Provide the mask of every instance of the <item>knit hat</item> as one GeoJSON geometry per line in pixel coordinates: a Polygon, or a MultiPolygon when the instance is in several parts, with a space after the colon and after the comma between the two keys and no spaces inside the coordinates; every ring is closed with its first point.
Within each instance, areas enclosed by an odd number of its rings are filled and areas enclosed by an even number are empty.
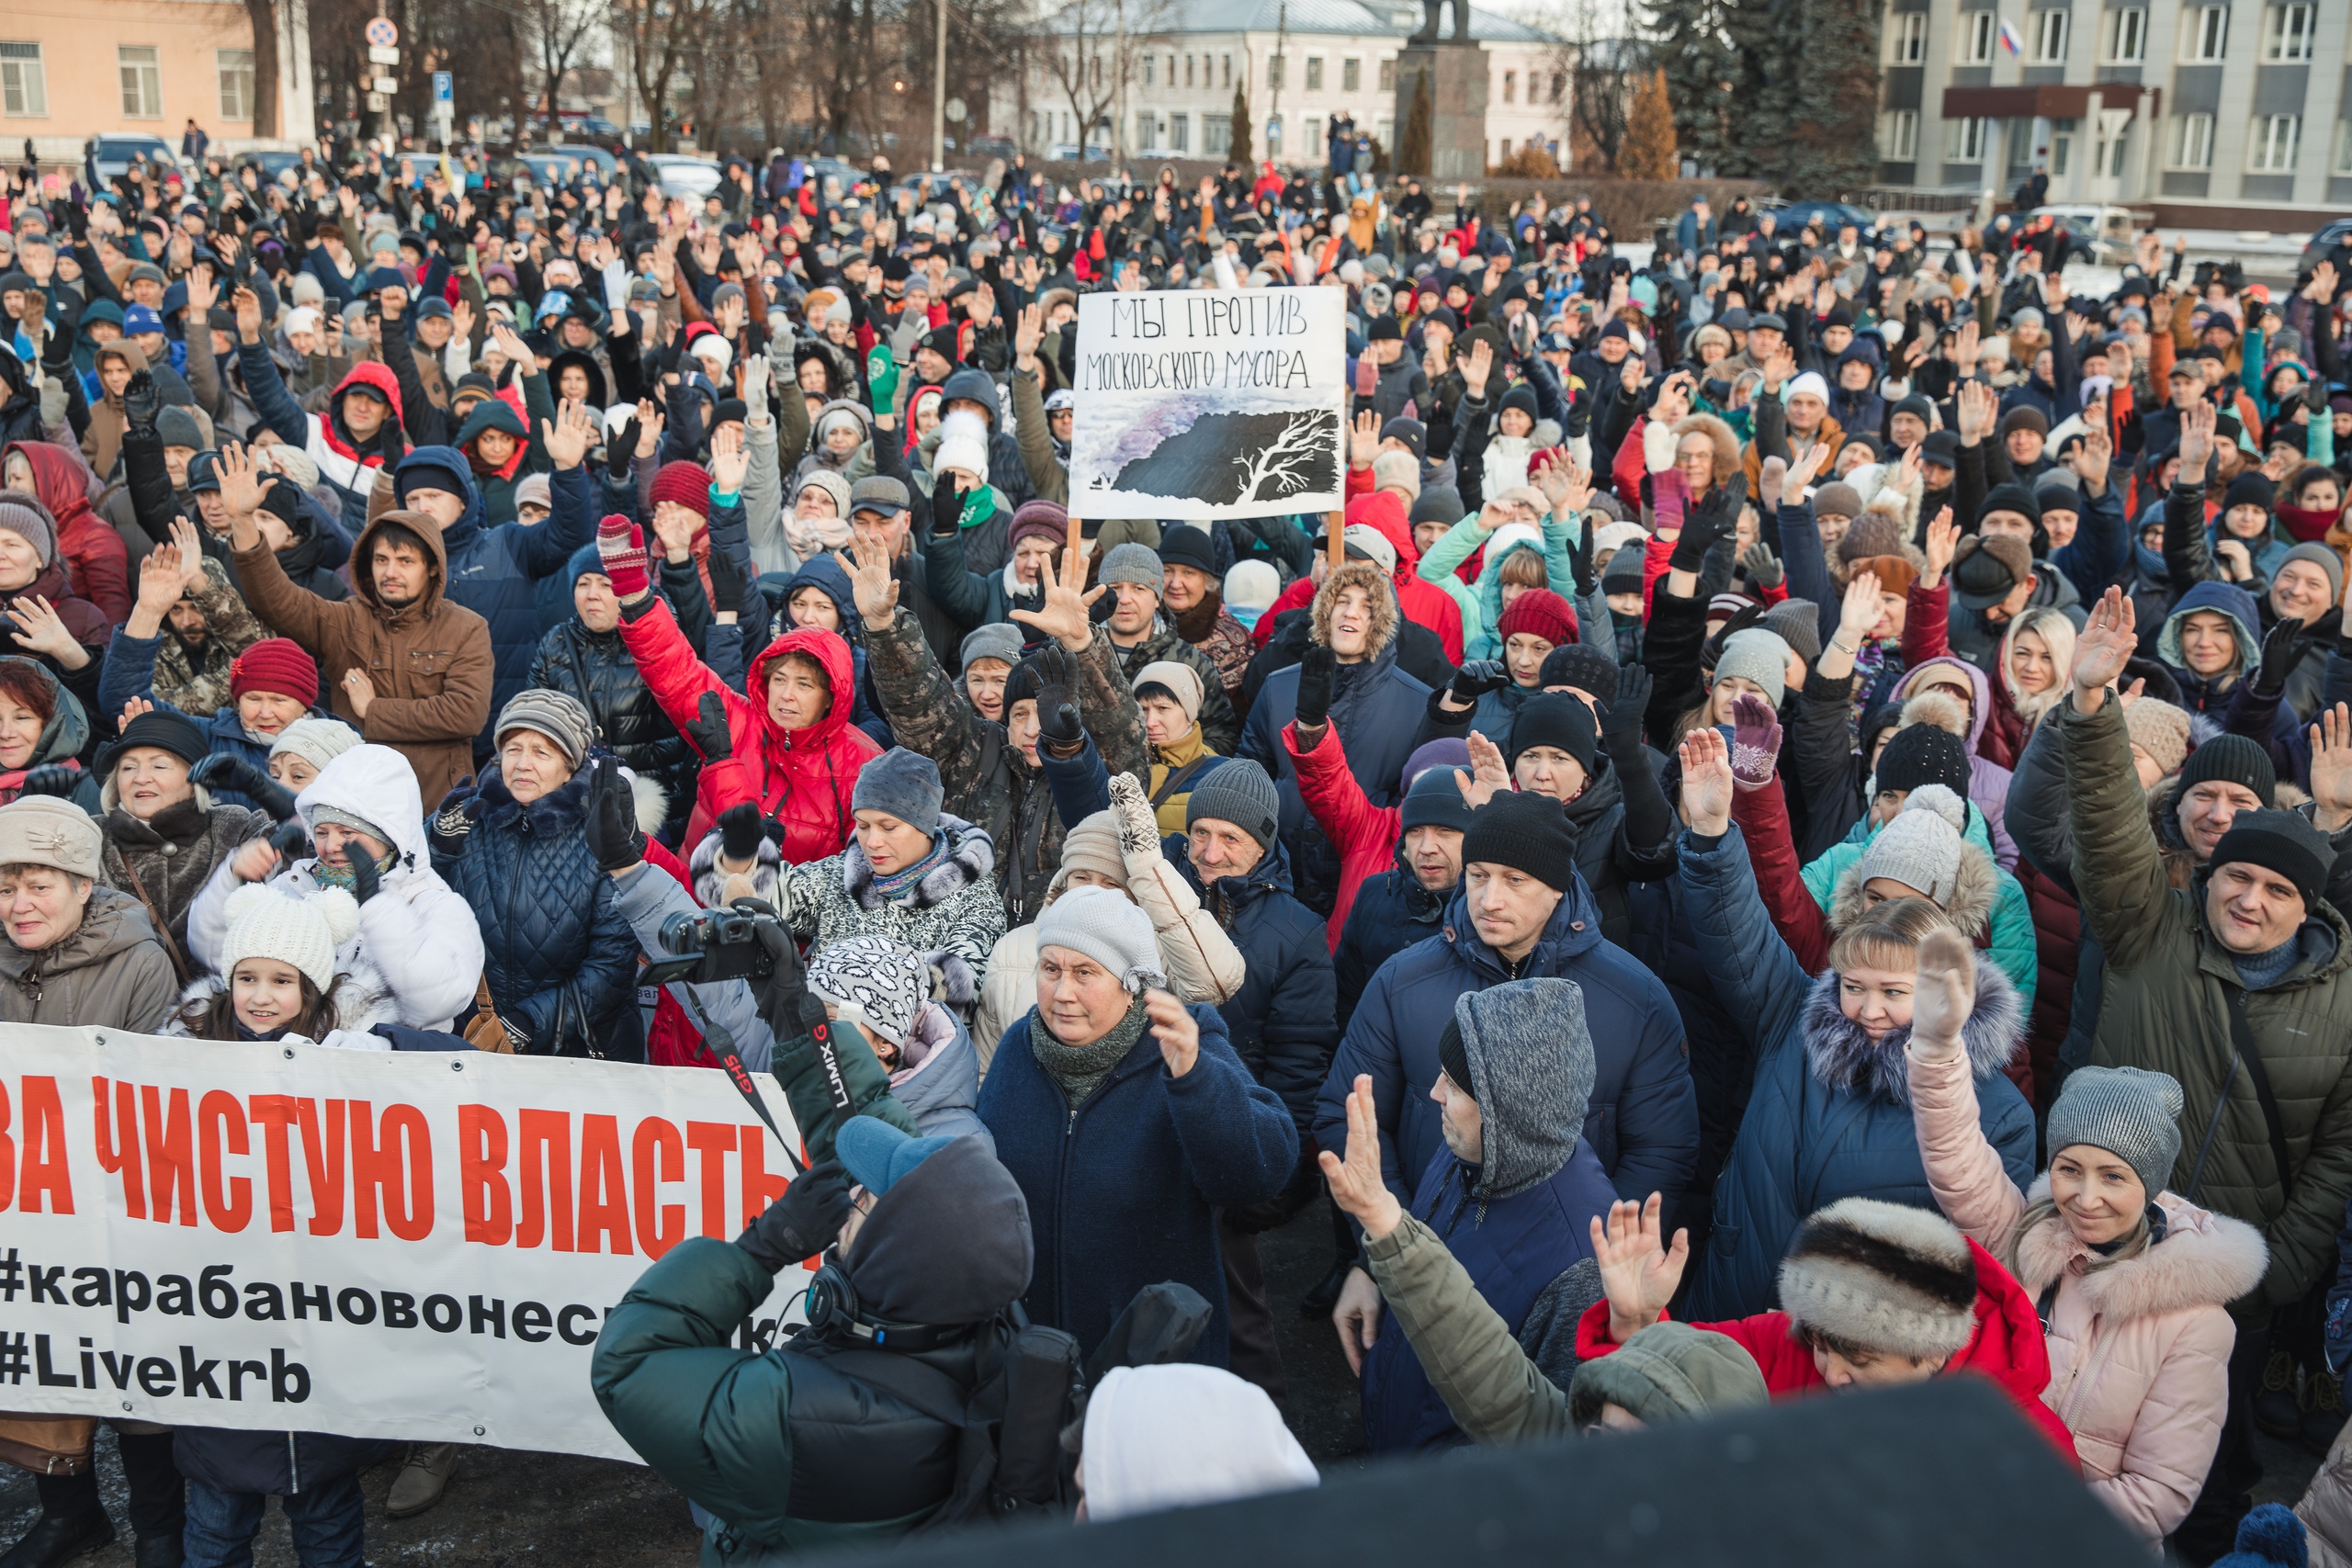
{"type": "Polygon", "coordinates": [[[97,757],[97,773],[111,775],[119,758],[130,750],[146,748],[164,750],[192,765],[208,755],[211,747],[202,727],[190,717],[168,707],[158,707],[138,715],[124,725],[116,739],[101,750],[97,757]]]}
{"type": "Polygon", "coordinates": [[[1176,660],[1157,660],[1144,666],[1134,676],[1133,693],[1139,702],[1153,687],[1174,699],[1182,709],[1188,721],[1196,721],[1204,697],[1204,686],[1199,675],[1190,665],[1176,660]]]}
{"type": "Polygon", "coordinates": [[[1776,709],[1784,700],[1789,646],[1778,634],[1760,626],[1751,626],[1726,638],[1713,675],[1715,683],[1735,676],[1749,680],[1759,687],[1776,709]]]}
{"type": "Polygon", "coordinates": [[[27,539],[35,548],[40,567],[45,570],[53,563],[55,552],[55,522],[45,506],[31,493],[15,490],[0,490],[0,530],[17,534],[27,539]]]}
{"type": "Polygon", "coordinates": [[[357,933],[360,909],[352,893],[340,889],[322,889],[300,899],[259,883],[243,885],[229,895],[223,908],[229,929],[216,967],[223,978],[232,977],[237,964],[247,958],[281,962],[297,968],[322,994],[335,982],[337,949],[357,933]]]}
{"type": "Polygon", "coordinates": [[[1157,597],[1164,597],[1164,572],[1160,558],[1155,550],[1138,543],[1123,543],[1113,547],[1103,556],[1097,578],[1098,582],[1104,585],[1125,583],[1146,587],[1157,597]]]}
{"type": "Polygon", "coordinates": [[[1069,531],[1067,512],[1063,507],[1048,501],[1034,499],[1023,503],[1013,513],[1008,532],[1007,555],[1027,538],[1040,536],[1047,538],[1057,547],[1066,542],[1069,531]]]}
{"type": "Polygon", "coordinates": [[[1521,754],[1538,746],[1555,748],[1574,757],[1589,778],[1594,769],[1598,743],[1597,724],[1590,708],[1581,699],[1563,694],[1546,694],[1531,698],[1519,708],[1511,727],[1508,763],[1514,768],[1521,754]]]}
{"type": "Polygon", "coordinates": [[[1948,1220],[1925,1209],[1865,1198],[1847,1198],[1818,1211],[1804,1221],[1779,1269],[1779,1295],[1792,1329],[1815,1331],[1842,1344],[1871,1351],[1928,1359],[1957,1354],[1974,1336],[1979,1287],[1975,1261],[1965,1238],[1948,1220]]]}
{"type": "MultiPolygon", "coordinates": [[[[1148,987],[1163,987],[1167,982],[1150,917],[1125,896],[1108,888],[1080,886],[1066,891],[1042,910],[1035,924],[1037,951],[1055,945],[1087,956],[1120,978],[1129,993],[1136,994],[1148,987]]],[[[1229,761],[1219,773],[1243,764],[1229,761]]]]}
{"type": "Polygon", "coordinates": [[[1408,525],[1416,526],[1425,522],[1436,522],[1450,526],[1461,521],[1464,510],[1458,490],[1452,486],[1425,485],[1410,506],[1408,525]]]}
{"type": "Polygon", "coordinates": [[[1420,490],[1419,461],[1410,452],[1393,451],[1378,454],[1373,464],[1374,490],[1399,491],[1408,502],[1419,498],[1420,490]]]}
{"type": "Polygon", "coordinates": [[[2018,430],[2028,430],[2046,435],[2050,428],[2049,419],[2041,410],[2030,404],[2020,403],[2009,411],[2002,419],[1999,433],[2003,437],[2018,430]]]}
{"type": "Polygon", "coordinates": [[[1277,570],[1268,562],[1254,559],[1238,562],[1226,575],[1222,595],[1226,607],[1247,625],[1252,625],[1281,593],[1282,584],[1277,570]]]}
{"type": "Polygon", "coordinates": [[[1467,832],[1474,814],[1462,795],[1452,767],[1436,766],[1424,769],[1410,784],[1400,806],[1399,833],[1422,826],[1435,826],[1467,832]]]}
{"type": "Polygon", "coordinates": [[[2124,711],[2124,721],[2132,744],[2146,753],[2166,776],[2179,772],[2186,755],[2191,720],[2186,711],[2162,700],[2143,695],[2124,711]]]}
{"type": "Polygon", "coordinates": [[[1901,555],[1905,530],[1899,515],[1883,509],[1866,509],[1853,515],[1849,530],[1838,544],[1840,559],[1850,564],[1871,557],[1901,555]]]}
{"type": "Polygon", "coordinates": [[[1621,548],[1601,574],[1600,586],[1605,594],[1637,593],[1642,591],[1644,582],[1644,562],[1642,551],[1629,548],[1621,548]]]}
{"type": "Polygon", "coordinates": [[[1250,835],[1264,850],[1271,849],[1277,834],[1280,801],[1274,784],[1260,764],[1250,759],[1227,760],[1189,793],[1185,818],[1187,832],[1203,818],[1228,822],[1250,835]]]}
{"type": "Polygon", "coordinates": [[[2028,542],[2012,535],[1978,535],[1962,539],[1951,569],[1952,599],[1957,605],[1980,612],[2001,603],[2032,574],[2031,548],[2028,542]]]}
{"type": "Polygon", "coordinates": [[[1762,1405],[1770,1400],[1767,1387],[1753,1357],[1732,1337],[1663,1319],[1640,1331],[1609,1355],[1578,1362],[1569,1389],[1570,1420],[1580,1428],[1600,1422],[1604,1404],[1615,1404],[1649,1427],[1762,1405]]]}
{"type": "Polygon", "coordinates": [[[950,469],[965,472],[982,484],[989,481],[989,463],[985,424],[977,414],[970,415],[971,428],[956,428],[955,422],[963,416],[961,411],[951,416],[944,434],[937,445],[932,463],[933,473],[940,477],[941,487],[952,496],[953,489],[944,477],[950,469]]]}
{"type": "Polygon", "coordinates": [[[2294,1511],[2282,1504],[2269,1503],[2254,1507],[2238,1524],[2233,1551],[2215,1560],[2211,1568],[2307,1568],[2310,1561],[2308,1530],[2302,1519],[2294,1511]]]}
{"type": "Polygon", "coordinates": [[[811,469],[799,479],[793,491],[793,500],[796,503],[800,494],[812,488],[822,491],[834,501],[835,517],[846,521],[853,513],[852,487],[841,475],[829,468],[818,468],[811,469]]]}
{"type": "Polygon", "coordinates": [[[1809,666],[1817,660],[1821,650],[1818,607],[1811,601],[1792,598],[1770,606],[1759,619],[1758,624],[1773,631],[1803,660],[1809,666]]]}
{"type": "Polygon", "coordinates": [[[1616,702],[1620,675],[1619,666],[1602,650],[1577,642],[1555,647],[1544,659],[1539,671],[1538,686],[1547,692],[1555,686],[1569,686],[1589,695],[1605,708],[1616,702]]]}
{"type": "Polygon", "coordinates": [[[2267,808],[2237,814],[2215,847],[2207,869],[2215,870],[2229,863],[2252,863],[2272,872],[2294,885],[2307,907],[2316,904],[2324,893],[2335,857],[2328,837],[2297,811],[2267,808]]]}
{"type": "Polygon", "coordinates": [[[1806,371],[1794,378],[1788,383],[1783,399],[1784,403],[1793,401],[1797,397],[1808,395],[1819,400],[1826,404],[1828,400],[1828,388],[1826,380],[1817,372],[1806,371]]]}
{"type": "Polygon", "coordinates": [[[1163,567],[1180,565],[1190,568],[1214,580],[1216,576],[1214,540],[1204,528],[1185,524],[1174,524],[1163,528],[1161,541],[1157,552],[1163,567]]]}
{"type": "Polygon", "coordinates": [[[301,757],[315,770],[323,770],[332,760],[363,742],[356,729],[338,719],[321,717],[304,717],[287,727],[276,739],[268,755],[290,754],[301,757]]]}
{"type": "Polygon", "coordinates": [[[551,480],[548,474],[526,474],[516,483],[513,495],[514,502],[517,508],[532,505],[552,510],[551,480]]]}
{"type": "Polygon", "coordinates": [[[1128,880],[1118,819],[1110,808],[1094,812],[1069,829],[1064,838],[1057,869],[1050,886],[1056,893],[1061,890],[1072,872],[1086,871],[1101,874],[1125,887],[1128,880]]]}
{"type": "Polygon", "coordinates": [[[492,728],[493,743],[501,743],[514,729],[528,729],[555,742],[575,772],[581,767],[596,738],[596,726],[591,714],[577,698],[558,690],[534,687],[516,694],[502,709],[492,728]]]}
{"type": "Polygon", "coordinates": [[[1497,620],[1497,635],[1506,645],[1510,637],[1523,633],[1536,636],[1556,647],[1579,642],[1578,624],[1575,610],[1564,598],[1548,589],[1528,589],[1519,593],[1497,620]]]}
{"type": "Polygon", "coordinates": [[[2316,541],[2299,545],[2289,550],[2279,562],[2279,570],[2288,563],[2304,561],[2316,565],[2326,574],[2330,586],[2331,603],[2341,603],[2344,592],[2344,558],[2331,547],[2316,541]]]}
{"type": "Polygon", "coordinates": [[[1487,805],[1475,810],[1463,844],[1463,863],[1484,863],[1507,866],[1526,873],[1557,890],[1566,892],[1575,881],[1576,829],[1559,802],[1545,795],[1517,791],[1497,794],[1487,805]]]}
{"type": "Polygon", "coordinates": [[[655,505],[667,502],[680,505],[707,519],[710,511],[710,494],[713,482],[709,472],[698,464],[682,460],[664,464],[657,473],[650,487],[650,502],[655,505]]]}
{"type": "Polygon", "coordinates": [[[844,938],[811,954],[807,972],[808,991],[834,1008],[837,1018],[872,1031],[894,1045],[904,1046],[929,998],[930,969],[921,955],[890,937],[866,932],[844,938]]]}
{"type": "Polygon", "coordinates": [[[1871,840],[1857,863],[1857,885],[1883,877],[1913,889],[1941,908],[1952,898],[1961,867],[1967,807],[1964,799],[1942,784],[1926,784],[1911,790],[1897,815],[1871,840]]]}
{"type": "Polygon", "coordinates": [[[1408,791],[1425,772],[1434,769],[1444,771],[1450,778],[1453,769],[1469,770],[1472,765],[1466,739],[1448,737],[1425,741],[1409,754],[1399,774],[1399,788],[1408,791]]]}
{"type": "Polygon", "coordinates": [[[2267,804],[2273,801],[2278,787],[2275,768],[2265,746],[2250,738],[2224,732],[2197,746],[2181,768],[2176,801],[2197,785],[2208,782],[2226,782],[2245,786],[2267,804]]]}
{"type": "Polygon", "coordinates": [[[1081,1445],[1086,1465],[1086,1505],[1091,1520],[1107,1521],[1312,1487],[1319,1483],[1318,1472],[1265,1391],[1223,1369],[1190,1362],[1114,1367],[1104,1374],[1086,1400],[1081,1445]]]}
{"type": "Polygon", "coordinates": [[[194,450],[209,446],[193,409],[168,404],[159,413],[156,420],[156,428],[161,444],[167,448],[175,446],[194,450]]]}
{"type": "Polygon", "coordinates": [[[874,1115],[859,1114],[842,1122],[835,1139],[834,1151],[853,1180],[878,1199],[920,1167],[927,1158],[957,1140],[951,1134],[913,1136],[874,1115]]]}
{"type": "Polygon", "coordinates": [[[1019,626],[1011,622],[994,622],[982,625],[967,635],[959,647],[959,668],[967,671],[977,660],[989,659],[998,660],[1009,665],[1018,665],[1023,655],[1023,634],[1019,626]]]}
{"type": "Polygon", "coordinates": [[[50,866],[95,881],[101,877],[102,836],[96,821],[85,810],[67,800],[49,795],[23,795],[0,808],[0,866],[28,864],[50,866]]]}
{"type": "MultiPolygon", "coordinates": [[[[1593,539],[1593,550],[1596,555],[1608,551],[1612,558],[1631,546],[1646,544],[1649,535],[1638,523],[1627,521],[1598,523],[1593,539]]],[[[1587,526],[1595,526],[1599,512],[1597,502],[1594,512],[1587,514],[1587,526]]]]}
{"type": "Polygon", "coordinates": [[[1815,488],[1812,500],[1815,516],[1831,515],[1842,517],[1850,521],[1860,517],[1863,511],[1863,502],[1854,487],[1841,480],[1834,480],[1815,488]]]}
{"type": "Polygon", "coordinates": [[[1417,463],[1426,457],[1427,443],[1427,425],[1417,418],[1400,414],[1387,419],[1381,427],[1380,436],[1383,441],[1396,440],[1404,444],[1417,463]]]}
{"type": "Polygon", "coordinates": [[[2258,468],[2252,468],[2239,474],[2227,487],[2222,504],[2223,513],[2241,506],[2258,507],[2267,513],[2275,504],[2277,491],[2273,481],[2258,468]]]}
{"type": "Polygon", "coordinates": [[[1931,784],[1939,784],[1964,799],[1973,777],[1966,743],[1935,725],[1921,723],[1902,728],[1889,740],[1877,763],[1872,794],[1916,789],[1931,784]]]}
{"type": "Polygon", "coordinates": [[[2052,1156],[2069,1145],[2086,1145],[2111,1152],[2132,1167],[2151,1201],[2167,1185],[2180,1152],[2179,1119],[2185,1103],[2179,1082],[2165,1074],[2131,1067],[2086,1066],[2069,1073],[2048,1115],[2047,1146],[2052,1156]]]}
{"type": "Polygon", "coordinates": [[[1469,1063],[1467,1049],[1458,1015],[1461,996],[1456,998],[1457,1015],[1449,1019],[1439,1038],[1436,1055],[1442,1073],[1460,1089],[1476,1101],[1475,1073],[1469,1063]]]}
{"type": "Polygon", "coordinates": [[[859,772],[853,797],[853,810],[876,809],[933,836],[939,832],[944,789],[938,768],[932,759],[900,746],[865,762],[859,772]]]}
{"type": "Polygon", "coordinates": [[[231,667],[231,695],[232,701],[254,690],[292,697],[307,708],[316,704],[319,691],[319,670],[311,656],[298,644],[285,637],[269,637],[252,644],[233,659],[231,667]]]}

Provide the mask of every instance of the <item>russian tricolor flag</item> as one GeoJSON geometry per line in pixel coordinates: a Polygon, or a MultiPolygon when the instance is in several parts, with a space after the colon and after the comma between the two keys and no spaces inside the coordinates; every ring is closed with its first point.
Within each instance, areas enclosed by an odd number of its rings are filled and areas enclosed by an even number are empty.
{"type": "Polygon", "coordinates": [[[1998,36],[2001,46],[2013,57],[2021,56],[2023,50],[2023,37],[2016,24],[2005,18],[2000,23],[1998,36]]]}

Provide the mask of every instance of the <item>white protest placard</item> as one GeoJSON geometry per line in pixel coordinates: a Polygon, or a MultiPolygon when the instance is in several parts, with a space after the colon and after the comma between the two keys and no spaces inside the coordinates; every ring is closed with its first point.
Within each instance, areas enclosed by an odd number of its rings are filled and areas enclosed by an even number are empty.
{"type": "Polygon", "coordinates": [[[1344,504],[1345,351],[1342,291],[1327,288],[1263,288],[1236,290],[1103,292],[1080,297],[1069,505],[1073,515],[1104,519],[1243,517],[1337,510],[1344,504]]]}
{"type": "MultiPolygon", "coordinates": [[[[635,1460],[593,1398],[589,1360],[603,1319],[653,1259],[691,1235],[732,1236],[784,1189],[791,1160],[721,1072],[472,1053],[373,1053],[267,1043],[210,1043],[92,1030],[0,1027],[0,1410],[426,1441],[457,1441],[635,1460]]],[[[764,1074],[755,1078],[777,1123],[797,1139],[784,1094],[764,1074]]],[[[787,1269],[764,1314],[796,1301],[804,1275],[787,1269]]]]}

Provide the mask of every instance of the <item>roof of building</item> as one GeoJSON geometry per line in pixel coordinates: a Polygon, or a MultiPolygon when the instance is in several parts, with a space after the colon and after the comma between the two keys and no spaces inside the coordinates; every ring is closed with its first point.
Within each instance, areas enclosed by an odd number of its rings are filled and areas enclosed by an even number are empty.
{"type": "MultiPolygon", "coordinates": [[[[1423,19],[1422,6],[1415,0],[1372,1],[1361,0],[1183,0],[1153,32],[1156,36],[1249,32],[1272,33],[1280,29],[1295,35],[1385,36],[1401,39],[1419,29],[1423,19]]],[[[1552,42],[1545,33],[1500,14],[1473,6],[1470,11],[1472,38],[1482,42],[1552,42]]],[[[1450,34],[1453,20],[1450,8],[1441,17],[1442,29],[1450,34]]]]}

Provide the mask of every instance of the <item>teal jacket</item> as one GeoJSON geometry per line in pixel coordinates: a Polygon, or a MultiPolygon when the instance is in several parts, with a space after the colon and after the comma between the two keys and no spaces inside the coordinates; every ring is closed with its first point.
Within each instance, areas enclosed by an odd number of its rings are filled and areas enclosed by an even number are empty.
{"type": "MultiPolygon", "coordinates": [[[[1965,841],[1984,852],[1984,868],[1991,872],[1992,887],[1987,919],[1990,934],[1989,958],[2008,978],[2030,1011],[2038,981],[2037,948],[2030,905],[2018,879],[1993,863],[1993,848],[1983,812],[1971,803],[1965,841]]],[[[1864,850],[1878,830],[1867,814],[1859,819],[1844,841],[1833,846],[1804,868],[1801,874],[1809,892],[1825,910],[1838,913],[1832,908],[1845,872],[1859,862],[1864,850]]]]}
{"type": "MultiPolygon", "coordinates": [[[[1464,584],[1455,570],[1487,542],[1491,531],[1481,526],[1475,513],[1453,525],[1422,558],[1416,570],[1422,580],[1442,589],[1454,600],[1462,614],[1464,659],[1499,659],[1502,654],[1501,639],[1494,631],[1502,611],[1499,556],[1490,553],[1484,560],[1475,586],[1464,584]]],[[[1543,524],[1544,558],[1548,587],[1576,609],[1580,642],[1614,656],[1614,628],[1604,594],[1597,591],[1581,600],[1577,596],[1569,548],[1571,531],[1555,515],[1547,515],[1543,524]]]]}

